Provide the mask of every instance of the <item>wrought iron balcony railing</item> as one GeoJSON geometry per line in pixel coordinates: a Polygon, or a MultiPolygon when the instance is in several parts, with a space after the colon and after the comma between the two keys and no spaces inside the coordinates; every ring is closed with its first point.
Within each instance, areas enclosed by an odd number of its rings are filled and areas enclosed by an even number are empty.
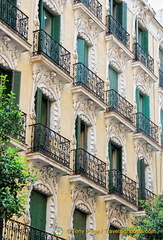
{"type": "Polygon", "coordinates": [[[73,151],[74,155],[74,172],[75,174],[79,174],[87,178],[95,183],[100,185],[105,188],[106,188],[106,163],[105,163],[93,155],[83,149],[80,148],[73,151]]]}
{"type": "Polygon", "coordinates": [[[106,92],[107,93],[106,97],[108,106],[106,110],[107,111],[112,111],[112,110],[116,111],[121,115],[126,118],[126,119],[132,123],[134,122],[133,109],[133,105],[128,102],[128,101],[115,91],[115,90],[112,89],[106,92]]]}
{"type": "Polygon", "coordinates": [[[154,59],[141,47],[138,43],[134,43],[133,45],[134,61],[141,61],[153,74],[154,72],[154,59]]]}
{"type": "Polygon", "coordinates": [[[80,85],[84,87],[94,94],[97,97],[103,101],[104,101],[104,81],[101,79],[94,73],[88,68],[83,64],[82,63],[78,63],[73,65],[73,74],[74,80],[73,84],[76,86],[78,86],[80,85]]]}
{"type": "Polygon", "coordinates": [[[21,119],[21,130],[16,134],[13,136],[12,137],[24,143],[25,143],[26,137],[26,122],[27,114],[23,112],[22,113],[20,121],[21,119]]]}
{"type": "Polygon", "coordinates": [[[106,34],[112,34],[116,37],[128,48],[130,48],[130,36],[128,32],[121,26],[121,24],[110,15],[106,16],[106,22],[107,30],[106,34]]]}
{"type": "Polygon", "coordinates": [[[82,3],[97,17],[101,22],[102,18],[102,5],[98,2],[100,1],[94,0],[74,0],[74,3],[82,3]]]}
{"type": "Polygon", "coordinates": [[[159,86],[162,87],[163,87],[163,71],[159,70],[159,86]]]}
{"type": "Polygon", "coordinates": [[[140,112],[138,113],[136,113],[136,133],[138,133],[142,132],[155,141],[158,142],[158,126],[155,124],[153,122],[140,112]]]}
{"type": "Polygon", "coordinates": [[[137,197],[138,199],[137,193],[136,182],[131,179],[125,175],[115,169],[109,171],[109,193],[112,194],[116,194],[123,198],[129,202],[135,205],[137,205],[137,197]]]}
{"type": "Polygon", "coordinates": [[[41,124],[33,124],[35,125],[31,125],[32,129],[31,149],[32,152],[34,152],[38,151],[47,156],[58,162],[67,167],[70,167],[70,141],[54,131],[47,127],[41,124]]]}
{"type": "Polygon", "coordinates": [[[66,50],[63,46],[56,41],[48,34],[43,30],[36,30],[38,31],[34,31],[33,48],[33,55],[42,54],[44,55],[57,65],[59,67],[67,73],[69,74],[70,72],[70,52],[66,50]]]}
{"type": "Polygon", "coordinates": [[[139,188],[138,191],[138,204],[139,210],[143,210],[142,206],[141,208],[140,200],[149,200],[147,201],[151,202],[155,199],[156,195],[152,192],[149,190],[145,188],[139,188]]]}
{"type": "Polygon", "coordinates": [[[15,239],[24,240],[65,240],[64,238],[58,237],[53,234],[43,231],[40,230],[14,220],[10,220],[6,221],[2,219],[0,219],[0,239],[3,240],[17,240],[15,239]]]}
{"type": "Polygon", "coordinates": [[[9,27],[13,30],[23,38],[26,40],[28,40],[28,18],[24,13],[8,0],[0,0],[0,21],[2,21],[9,27]]]}

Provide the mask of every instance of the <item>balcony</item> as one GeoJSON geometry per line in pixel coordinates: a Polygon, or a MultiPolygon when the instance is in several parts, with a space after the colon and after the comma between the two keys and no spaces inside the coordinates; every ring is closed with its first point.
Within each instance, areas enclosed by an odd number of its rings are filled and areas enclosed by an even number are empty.
{"type": "Polygon", "coordinates": [[[154,59],[141,47],[138,43],[134,43],[133,46],[134,57],[134,61],[140,61],[150,72],[154,74],[154,59]]]}
{"type": "MultiPolygon", "coordinates": [[[[33,57],[41,54],[42,55],[51,62],[53,63],[63,71],[68,74],[70,74],[70,52],[65,49],[62,45],[57,42],[49,35],[43,30],[36,30],[38,31],[34,31],[33,48],[33,57]]],[[[54,67],[53,70],[54,72],[54,67]]]]}
{"type": "Polygon", "coordinates": [[[136,113],[136,131],[134,135],[134,139],[140,140],[142,142],[146,144],[152,149],[155,151],[159,151],[160,149],[160,147],[158,143],[158,126],[155,124],[153,122],[140,112],[138,113],[136,113]]]}
{"type": "Polygon", "coordinates": [[[152,202],[156,196],[154,193],[149,190],[145,188],[141,189],[143,188],[139,188],[138,190],[138,204],[139,210],[144,210],[142,209],[144,208],[140,207],[140,202],[139,201],[142,200],[149,200],[147,201],[152,202]]]}
{"type": "Polygon", "coordinates": [[[80,175],[80,176],[74,176],[72,177],[71,182],[75,181],[82,182],[82,184],[85,184],[94,188],[96,188],[95,184],[96,185],[98,190],[98,185],[104,189],[100,189],[102,190],[104,194],[106,192],[105,187],[106,189],[106,163],[105,163],[93,155],[83,149],[80,148],[78,149],[73,150],[73,164],[74,174],[76,175],[80,175]],[[79,177],[81,176],[83,178],[82,179],[79,177]]]}
{"type": "Polygon", "coordinates": [[[82,63],[78,63],[73,65],[73,76],[74,80],[73,82],[74,88],[72,89],[73,93],[81,92],[84,95],[98,105],[104,110],[106,107],[105,103],[104,102],[104,81],[101,79],[94,73],[82,63]]]}
{"type": "Polygon", "coordinates": [[[106,92],[106,97],[108,106],[106,109],[105,118],[109,117],[113,119],[117,122],[123,123],[124,125],[128,130],[129,131],[135,131],[134,123],[133,106],[133,105],[128,102],[128,101],[115,91],[115,90],[112,89],[106,92]]]}
{"type": "Polygon", "coordinates": [[[125,175],[115,169],[109,171],[109,195],[110,195],[108,200],[114,200],[119,203],[122,204],[123,204],[132,209],[136,210],[137,208],[137,200],[138,198],[137,193],[136,182],[131,179],[125,175]]]}
{"type": "Polygon", "coordinates": [[[8,0],[0,0],[0,21],[4,22],[8,27],[14,31],[19,35],[25,40],[27,41],[28,39],[28,18],[24,13],[8,0]]]}
{"type": "Polygon", "coordinates": [[[74,0],[74,4],[80,3],[84,4],[85,7],[89,9],[90,12],[94,15],[101,21],[102,21],[102,5],[98,2],[100,1],[94,0],[74,0]]]}
{"type": "Polygon", "coordinates": [[[58,237],[53,234],[43,231],[40,230],[14,220],[9,220],[5,222],[5,221],[1,219],[2,223],[1,221],[0,224],[2,224],[2,228],[0,228],[0,239],[11,240],[17,239],[22,240],[41,240],[45,239],[52,240],[65,240],[64,238],[58,237]]]}
{"type": "Polygon", "coordinates": [[[21,130],[15,134],[16,135],[11,136],[11,140],[10,142],[12,147],[17,147],[17,148],[22,150],[26,150],[26,144],[25,146],[26,140],[26,124],[27,120],[26,122],[27,114],[23,112],[22,112],[20,120],[21,130]]]}
{"type": "Polygon", "coordinates": [[[139,112],[140,113],[136,113],[136,133],[142,132],[155,141],[158,142],[158,126],[148,119],[146,116],[139,112]]]}
{"type": "Polygon", "coordinates": [[[121,24],[110,15],[109,15],[107,16],[106,17],[106,22],[107,30],[106,34],[108,35],[112,34],[122,43],[129,49],[130,47],[130,36],[128,32],[121,26],[121,24]]]}
{"type": "Polygon", "coordinates": [[[163,87],[163,73],[160,69],[159,71],[159,86],[162,87],[163,87]]]}
{"type": "MultiPolygon", "coordinates": [[[[35,125],[31,125],[32,129],[31,149],[30,155],[34,155],[32,154],[38,152],[42,154],[46,157],[48,157],[48,161],[52,163],[56,163],[67,168],[71,167],[70,166],[70,141],[54,131],[47,127],[41,124],[33,124],[35,125]]],[[[40,156],[36,157],[39,158],[39,157],[40,156]]]]}

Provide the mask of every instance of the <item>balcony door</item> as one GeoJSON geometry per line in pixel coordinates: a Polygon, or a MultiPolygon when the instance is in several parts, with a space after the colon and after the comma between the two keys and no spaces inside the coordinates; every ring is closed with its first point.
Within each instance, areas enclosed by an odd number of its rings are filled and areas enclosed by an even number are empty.
{"type": "Polygon", "coordinates": [[[40,28],[46,32],[47,33],[41,32],[40,41],[40,50],[46,54],[47,54],[48,57],[52,58],[52,60],[58,64],[59,62],[59,52],[60,34],[60,15],[54,15],[45,8],[44,9],[43,0],[40,0],[39,7],[39,14],[40,24],[40,28]]]}
{"type": "Polygon", "coordinates": [[[77,38],[77,46],[78,60],[77,77],[77,82],[80,84],[84,84],[86,87],[88,84],[88,68],[87,70],[88,66],[88,46],[85,40],[80,38],[77,38]]]}
{"type": "Polygon", "coordinates": [[[119,3],[114,0],[110,0],[110,14],[126,31],[127,27],[127,3],[123,1],[119,2],[119,3]]]}
{"type": "Polygon", "coordinates": [[[109,100],[108,98],[109,102],[108,103],[109,107],[113,108],[118,110],[118,94],[117,96],[118,90],[118,74],[114,69],[109,66],[108,72],[109,76],[110,86],[110,90],[111,90],[109,94],[109,100]]]}
{"type": "Polygon", "coordinates": [[[75,170],[78,175],[80,173],[85,175],[87,172],[87,143],[88,131],[88,127],[85,123],[84,120],[83,122],[79,116],[77,116],[75,129],[76,135],[76,153],[75,166],[75,170]]]}
{"type": "Polygon", "coordinates": [[[82,233],[75,233],[74,232],[75,240],[86,240],[86,219],[87,215],[84,213],[76,209],[75,208],[73,219],[73,229],[77,230],[81,230],[80,232],[82,231],[82,233]]]}
{"type": "Polygon", "coordinates": [[[110,166],[110,170],[111,170],[109,174],[109,190],[113,193],[122,193],[122,147],[117,146],[110,141],[109,144],[109,152],[110,166]]]}
{"type": "Polygon", "coordinates": [[[136,95],[137,111],[139,113],[141,113],[145,116],[143,116],[139,114],[137,117],[137,129],[139,129],[149,135],[150,135],[150,100],[149,96],[147,96],[143,95],[139,89],[137,87],[136,91],[136,95]]]}
{"type": "Polygon", "coordinates": [[[120,229],[112,225],[111,224],[109,229],[110,231],[109,236],[109,240],[119,240],[120,234],[115,232],[117,231],[118,233],[119,230],[120,229]]]}
{"type": "MultiPolygon", "coordinates": [[[[47,200],[47,196],[45,196],[45,195],[35,191],[33,191],[31,192],[30,207],[30,213],[31,223],[31,227],[38,229],[42,231],[46,231],[46,212],[47,200]]],[[[32,234],[34,238],[32,239],[36,239],[35,231],[34,229],[31,233],[31,236],[32,234]]]]}

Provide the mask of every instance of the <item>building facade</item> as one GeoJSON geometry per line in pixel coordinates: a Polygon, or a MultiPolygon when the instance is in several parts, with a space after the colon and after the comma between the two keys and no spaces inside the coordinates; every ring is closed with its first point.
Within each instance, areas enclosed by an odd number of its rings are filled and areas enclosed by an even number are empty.
{"type": "Polygon", "coordinates": [[[22,229],[19,234],[25,235],[26,239],[54,239],[54,231],[58,226],[58,239],[85,240],[123,239],[122,235],[118,232],[120,228],[131,225],[132,212],[141,214],[139,203],[140,199],[152,199],[155,195],[163,192],[162,164],[163,156],[163,27],[156,17],[156,14],[146,0],[75,0],[0,0],[0,68],[1,74],[7,74],[9,81],[7,89],[16,93],[16,102],[21,106],[23,131],[18,135],[16,140],[12,137],[12,145],[19,148],[22,155],[29,164],[31,171],[36,167],[38,176],[35,183],[29,187],[27,194],[27,203],[25,216],[13,223],[22,229]]]}

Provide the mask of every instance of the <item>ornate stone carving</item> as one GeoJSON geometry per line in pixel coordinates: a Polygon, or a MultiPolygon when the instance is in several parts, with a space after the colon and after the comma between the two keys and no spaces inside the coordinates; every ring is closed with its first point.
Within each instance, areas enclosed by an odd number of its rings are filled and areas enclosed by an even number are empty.
{"type": "Polygon", "coordinates": [[[18,61],[19,54],[20,56],[19,48],[16,46],[11,42],[11,38],[10,38],[7,36],[3,36],[0,40],[0,64],[2,64],[2,65],[11,69],[16,69],[18,61]]]}
{"type": "Polygon", "coordinates": [[[53,167],[49,165],[44,165],[39,162],[36,162],[35,166],[33,168],[37,169],[38,170],[37,173],[38,177],[39,175],[39,179],[41,179],[44,183],[48,183],[55,191],[56,194],[58,189],[58,184],[60,176],[60,173],[55,171],[54,167],[53,167]]]}
{"type": "Polygon", "coordinates": [[[77,38],[78,36],[82,38],[87,42],[88,46],[90,46],[89,51],[90,59],[89,64],[89,68],[95,72],[95,73],[97,72],[96,65],[97,67],[96,61],[97,63],[97,58],[95,48],[95,46],[97,42],[97,37],[98,33],[96,28],[94,27],[93,22],[91,19],[87,18],[82,14],[80,14],[77,12],[75,19],[75,28],[76,26],[75,34],[74,51],[74,56],[76,56],[76,61],[77,59],[77,38]]]}
{"type": "Polygon", "coordinates": [[[160,90],[159,93],[158,101],[159,103],[160,109],[163,110],[163,91],[160,90]]]}
{"type": "Polygon", "coordinates": [[[50,112],[51,110],[50,119],[50,128],[58,132],[60,131],[60,119],[61,115],[60,110],[60,101],[61,93],[63,86],[63,82],[57,79],[57,75],[54,71],[50,71],[45,68],[45,67],[38,65],[34,65],[33,73],[33,77],[34,81],[32,98],[31,109],[31,113],[30,115],[33,120],[35,119],[35,95],[38,87],[39,88],[40,88],[45,96],[51,101],[50,112]]]}
{"type": "Polygon", "coordinates": [[[150,95],[150,90],[152,83],[149,79],[148,76],[148,74],[144,74],[144,73],[140,71],[140,69],[135,68],[134,71],[134,79],[136,87],[139,88],[144,95],[150,95]]]}
{"type": "Polygon", "coordinates": [[[138,16],[139,22],[142,27],[142,28],[147,29],[147,27],[149,24],[153,16],[153,14],[146,4],[139,0],[140,1],[136,0],[133,0],[132,10],[133,14],[138,16]]]}
{"type": "Polygon", "coordinates": [[[108,226],[108,230],[111,224],[119,228],[124,227],[127,225],[128,211],[124,205],[118,205],[114,202],[110,203],[112,204],[109,203],[106,209],[107,219],[108,224],[107,224],[108,226]]]}

